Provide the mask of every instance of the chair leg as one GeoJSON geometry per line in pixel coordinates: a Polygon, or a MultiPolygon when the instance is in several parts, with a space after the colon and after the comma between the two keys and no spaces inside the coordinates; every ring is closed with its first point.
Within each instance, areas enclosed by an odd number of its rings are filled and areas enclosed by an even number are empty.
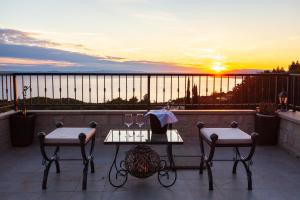
{"type": "Polygon", "coordinates": [[[87,182],[88,168],[89,162],[87,162],[84,167],[83,172],[82,188],[82,190],[86,190],[87,186],[87,182]]]}
{"type": "Polygon", "coordinates": [[[233,174],[237,174],[236,173],[237,166],[239,161],[237,160],[235,160],[234,163],[232,171],[233,174]]]}
{"type": "Polygon", "coordinates": [[[93,158],[91,158],[90,163],[91,169],[91,173],[95,173],[94,163],[93,158]]]}
{"type": "Polygon", "coordinates": [[[213,190],[213,179],[211,167],[209,163],[207,161],[206,164],[208,174],[209,186],[209,190],[213,190]]]}
{"type": "Polygon", "coordinates": [[[59,161],[57,160],[55,160],[56,169],[56,173],[60,173],[60,168],[59,161]]]}
{"type": "Polygon", "coordinates": [[[42,189],[47,189],[47,181],[50,168],[52,164],[53,160],[52,160],[47,163],[46,164],[44,171],[43,179],[42,184],[42,189]]]}
{"type": "Polygon", "coordinates": [[[199,174],[203,174],[204,162],[204,156],[203,155],[201,156],[200,165],[199,174]]]}
{"type": "Polygon", "coordinates": [[[248,190],[252,190],[252,174],[249,167],[245,161],[241,161],[245,169],[247,174],[248,186],[248,190]]]}

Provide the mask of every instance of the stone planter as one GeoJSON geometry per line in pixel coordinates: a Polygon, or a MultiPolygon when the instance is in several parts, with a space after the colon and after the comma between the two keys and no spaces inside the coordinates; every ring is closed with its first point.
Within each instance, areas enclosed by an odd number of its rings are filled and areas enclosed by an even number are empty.
{"type": "Polygon", "coordinates": [[[258,114],[257,112],[255,119],[255,133],[256,131],[259,135],[258,142],[259,145],[276,145],[277,143],[278,137],[279,119],[277,115],[268,115],[258,114]]]}

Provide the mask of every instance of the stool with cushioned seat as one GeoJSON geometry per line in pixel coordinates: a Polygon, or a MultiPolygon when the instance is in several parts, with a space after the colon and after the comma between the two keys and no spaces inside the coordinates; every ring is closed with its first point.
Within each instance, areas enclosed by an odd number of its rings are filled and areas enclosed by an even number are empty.
{"type": "Polygon", "coordinates": [[[231,128],[205,128],[203,122],[198,122],[197,126],[199,130],[199,135],[201,152],[200,173],[201,174],[203,173],[204,165],[206,166],[208,174],[209,184],[209,189],[213,191],[213,180],[211,166],[212,168],[212,161],[218,161],[213,159],[216,146],[217,147],[233,147],[235,152],[235,158],[232,160],[221,160],[224,161],[234,161],[232,172],[234,174],[236,173],[236,169],[239,162],[241,162],[246,170],[248,182],[248,189],[252,191],[252,175],[250,169],[250,165],[252,162],[252,157],[255,151],[256,143],[258,135],[257,133],[253,133],[250,135],[244,132],[238,128],[237,122],[231,122],[231,128]],[[239,151],[239,147],[250,147],[250,151],[247,157],[243,157],[239,151]],[[210,150],[209,155],[206,157],[204,147],[204,142],[209,146],[210,150]]]}
{"type": "Polygon", "coordinates": [[[50,168],[53,162],[55,163],[56,167],[56,172],[60,174],[60,168],[59,161],[64,160],[82,160],[84,167],[83,172],[82,189],[85,190],[87,183],[87,176],[89,163],[91,167],[91,173],[94,173],[95,169],[94,170],[93,152],[95,141],[95,137],[97,122],[91,122],[87,128],[63,127],[63,122],[58,122],[56,125],[56,129],[46,135],[43,131],[38,134],[40,143],[40,147],[43,158],[43,164],[45,166],[42,185],[42,189],[47,189],[47,181],[50,168]],[[80,146],[82,158],[80,159],[60,159],[58,156],[60,146],[80,146]],[[56,147],[54,152],[52,156],[50,157],[47,156],[45,148],[47,146],[52,146],[56,147]],[[91,143],[90,148],[89,155],[87,155],[85,148],[90,141],[91,143]]]}

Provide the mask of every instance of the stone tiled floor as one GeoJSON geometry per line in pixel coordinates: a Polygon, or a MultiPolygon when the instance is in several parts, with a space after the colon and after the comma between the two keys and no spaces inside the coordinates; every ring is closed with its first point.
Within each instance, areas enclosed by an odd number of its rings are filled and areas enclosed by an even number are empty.
{"type": "MultiPolygon", "coordinates": [[[[0,199],[7,200],[14,199],[31,200],[42,199],[65,200],[69,199],[74,200],[84,199],[91,200],[110,199],[114,200],[141,199],[160,199],[173,200],[182,199],[186,200],[213,199],[219,200],[234,199],[258,199],[267,200],[286,199],[293,200],[300,199],[300,160],[287,153],[279,147],[259,147],[254,157],[253,174],[253,190],[248,192],[247,188],[246,175],[243,168],[238,168],[238,173],[234,177],[231,173],[232,163],[220,162],[214,162],[213,169],[215,191],[209,191],[206,170],[202,176],[195,170],[182,170],[178,171],[178,179],[175,185],[170,188],[164,188],[159,185],[156,176],[151,177],[143,180],[130,177],[124,187],[117,189],[113,188],[109,183],[107,177],[109,167],[111,163],[114,152],[113,146],[104,146],[99,140],[96,144],[95,157],[96,173],[88,175],[88,189],[85,191],[81,191],[81,182],[82,162],[61,162],[61,174],[56,174],[53,169],[49,175],[48,188],[45,192],[41,188],[41,183],[43,168],[41,165],[41,157],[38,145],[24,148],[13,148],[0,152],[0,199]]],[[[175,147],[175,154],[199,154],[199,147],[196,145],[187,145],[175,147]]],[[[73,147],[60,150],[62,156],[75,156],[80,155],[79,149],[73,147]]],[[[222,149],[216,152],[221,158],[225,156],[232,158],[232,149],[222,149]]],[[[177,158],[176,163],[198,163],[198,158],[177,158]]],[[[125,148],[122,153],[127,149],[125,148]]]]}

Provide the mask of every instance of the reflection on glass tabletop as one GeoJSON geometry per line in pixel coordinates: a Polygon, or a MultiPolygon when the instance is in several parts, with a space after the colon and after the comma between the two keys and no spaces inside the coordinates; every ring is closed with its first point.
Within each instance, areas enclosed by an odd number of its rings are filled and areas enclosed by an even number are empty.
{"type": "Polygon", "coordinates": [[[183,141],[180,135],[177,130],[173,129],[174,130],[167,130],[166,134],[152,134],[152,130],[142,129],[133,129],[129,130],[123,129],[112,129],[114,130],[110,130],[104,141],[105,144],[117,144],[124,143],[122,144],[133,143],[138,143],[159,144],[172,143],[177,144],[183,144],[183,141]]]}

